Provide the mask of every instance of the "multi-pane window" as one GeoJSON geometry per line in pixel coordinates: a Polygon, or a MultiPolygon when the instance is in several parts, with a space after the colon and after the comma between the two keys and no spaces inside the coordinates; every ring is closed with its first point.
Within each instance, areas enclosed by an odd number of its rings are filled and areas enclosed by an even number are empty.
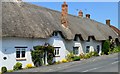
{"type": "Polygon", "coordinates": [[[60,47],[54,47],[55,50],[54,51],[55,56],[59,56],[60,54],[60,50],[59,52],[60,47]]]}
{"type": "Polygon", "coordinates": [[[86,46],[86,53],[89,53],[90,46],[86,46]]]}
{"type": "Polygon", "coordinates": [[[79,53],[78,48],[80,47],[73,47],[73,54],[78,55],[78,51],[79,53]]]}
{"type": "Polygon", "coordinates": [[[25,58],[26,49],[24,48],[16,48],[16,58],[25,58]]]}

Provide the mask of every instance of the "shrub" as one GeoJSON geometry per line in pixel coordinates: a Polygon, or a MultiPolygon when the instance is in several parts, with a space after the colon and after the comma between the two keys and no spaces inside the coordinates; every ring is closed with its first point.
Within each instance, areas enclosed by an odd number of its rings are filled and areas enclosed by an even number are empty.
{"type": "Polygon", "coordinates": [[[95,56],[99,56],[97,52],[90,52],[89,55],[90,53],[90,57],[95,56]]]}
{"type": "Polygon", "coordinates": [[[79,61],[80,60],[80,56],[74,56],[73,61],[79,61]]]}
{"type": "Polygon", "coordinates": [[[22,63],[17,62],[14,66],[13,69],[14,70],[18,70],[22,69],[22,63]]]}
{"type": "Polygon", "coordinates": [[[26,68],[33,68],[32,64],[26,64],[26,68]]]}
{"type": "Polygon", "coordinates": [[[56,62],[54,63],[56,64],[60,64],[62,62],[58,61],[56,62]]]}
{"type": "Polygon", "coordinates": [[[74,55],[73,53],[69,53],[66,58],[68,61],[73,61],[74,55]]]}
{"type": "Polygon", "coordinates": [[[81,53],[80,55],[80,59],[85,59],[85,54],[81,53]]]}
{"type": "Polygon", "coordinates": [[[109,49],[110,51],[110,42],[111,41],[107,40],[103,43],[103,47],[102,52],[104,52],[104,54],[108,55],[109,49]]]}
{"type": "Polygon", "coordinates": [[[115,53],[120,52],[120,46],[118,46],[114,48],[113,51],[115,53]]]}
{"type": "Polygon", "coordinates": [[[13,70],[9,70],[6,72],[13,72],[13,70]]]}
{"type": "Polygon", "coordinates": [[[86,53],[85,55],[85,59],[87,59],[91,57],[92,57],[90,53],[86,53]]]}
{"type": "Polygon", "coordinates": [[[7,71],[7,68],[5,66],[1,68],[1,72],[4,73],[8,72],[7,71]]]}
{"type": "Polygon", "coordinates": [[[66,59],[62,59],[61,62],[64,63],[68,62],[66,59]]]}

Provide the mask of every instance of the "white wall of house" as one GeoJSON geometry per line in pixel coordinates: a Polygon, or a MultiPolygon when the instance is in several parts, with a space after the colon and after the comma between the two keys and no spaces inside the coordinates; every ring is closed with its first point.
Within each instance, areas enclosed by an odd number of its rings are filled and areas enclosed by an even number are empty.
{"type": "Polygon", "coordinates": [[[66,54],[65,51],[66,53],[66,48],[64,40],[58,32],[58,36],[54,36],[50,38],[49,37],[48,44],[49,42],[52,46],[56,47],[60,47],[59,50],[59,55],[56,55],[56,58],[55,56],[54,61],[61,61],[64,57],[65,59],[66,54]]]}
{"type": "Polygon", "coordinates": [[[55,57],[54,60],[59,61],[63,59],[64,57],[65,59],[65,54],[66,56],[65,51],[66,50],[65,45],[63,39],[60,35],[59,33],[57,37],[51,37],[47,39],[37,39],[23,38],[10,37],[6,37],[2,39],[2,50],[0,52],[1,55],[2,53],[4,54],[2,55],[1,56],[2,60],[1,58],[0,62],[2,62],[2,64],[0,64],[1,66],[5,66],[9,69],[13,69],[13,67],[17,62],[21,62],[23,65],[23,67],[25,67],[27,63],[28,64],[30,63],[34,64],[32,62],[30,50],[33,49],[33,46],[42,45],[46,44],[45,43],[45,42],[50,44],[51,45],[55,47],[60,47],[59,51],[60,55],[59,57],[55,57]],[[17,61],[16,58],[16,48],[14,47],[27,47],[26,50],[26,60],[21,61],[17,61]],[[5,60],[2,58],[4,57],[8,58],[5,60]]]}
{"type": "Polygon", "coordinates": [[[16,38],[6,37],[8,38],[3,38],[2,47],[2,53],[3,53],[2,60],[1,59],[0,61],[2,61],[2,67],[3,66],[5,66],[9,69],[13,69],[13,67],[17,62],[21,62],[23,65],[24,68],[26,65],[27,64],[32,63],[30,52],[30,49],[32,49],[33,44],[32,46],[33,41],[31,39],[21,38],[16,38]],[[27,47],[26,50],[26,58],[25,56],[26,60],[21,61],[17,61],[16,58],[16,48],[14,47],[27,47]],[[4,57],[8,58],[5,60],[3,58],[4,57]]]}
{"type": "Polygon", "coordinates": [[[17,62],[21,62],[23,65],[23,67],[27,66],[25,65],[30,63],[34,64],[32,62],[30,50],[33,49],[33,46],[42,45],[46,44],[45,43],[45,42],[50,44],[51,45],[55,47],[60,47],[59,50],[59,56],[57,55],[58,56],[54,58],[54,61],[59,61],[66,57],[68,53],[73,52],[73,47],[79,47],[78,50],[78,55],[82,53],[85,53],[86,51],[86,46],[90,46],[91,50],[93,49],[93,50],[97,49],[97,45],[100,45],[100,53],[101,51],[101,44],[103,44],[99,41],[95,41],[91,39],[90,38],[90,42],[88,42],[82,41],[78,39],[78,41],[70,40],[71,41],[67,40],[64,40],[58,32],[58,36],[53,36],[47,39],[39,39],[23,38],[9,37],[5,37],[1,40],[0,40],[2,44],[1,44],[2,49],[0,49],[0,67],[5,66],[9,69],[13,69],[13,67],[17,62]],[[27,47],[26,50],[26,60],[21,61],[17,61],[16,58],[16,48],[14,47],[27,47]],[[2,58],[4,57],[8,58],[5,60],[2,58]]]}
{"type": "Polygon", "coordinates": [[[90,46],[89,51],[90,52],[98,50],[97,49],[97,45],[101,46],[100,47],[99,55],[100,55],[102,51],[101,50],[102,46],[102,42],[100,41],[96,41],[91,38],[90,37],[90,41],[88,42],[84,41],[82,44],[84,53],[86,53],[86,46],[90,46]]]}

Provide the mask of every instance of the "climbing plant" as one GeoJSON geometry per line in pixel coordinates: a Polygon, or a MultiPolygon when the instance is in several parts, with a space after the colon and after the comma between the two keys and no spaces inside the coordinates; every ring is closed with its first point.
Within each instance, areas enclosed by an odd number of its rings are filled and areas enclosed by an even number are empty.
{"type": "Polygon", "coordinates": [[[51,65],[53,63],[52,60],[53,62],[54,52],[54,47],[49,45],[47,46],[36,46],[32,47],[35,49],[31,51],[32,59],[33,62],[36,67],[41,66],[43,63],[42,58],[44,58],[44,55],[47,54],[47,60],[45,61],[49,62],[47,63],[51,65]],[[47,53],[46,54],[46,52],[47,52],[47,53]]]}

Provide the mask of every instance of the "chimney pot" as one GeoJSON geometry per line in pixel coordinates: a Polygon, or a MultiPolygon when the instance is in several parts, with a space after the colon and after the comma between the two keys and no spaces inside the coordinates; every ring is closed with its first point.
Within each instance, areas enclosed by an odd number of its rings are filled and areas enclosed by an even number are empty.
{"type": "Polygon", "coordinates": [[[83,17],[83,13],[81,9],[78,14],[79,17],[83,17]]]}
{"type": "Polygon", "coordinates": [[[106,22],[107,25],[110,26],[110,19],[107,19],[106,22]]]}
{"type": "Polygon", "coordinates": [[[86,14],[86,18],[90,18],[90,14],[86,14]]]}

